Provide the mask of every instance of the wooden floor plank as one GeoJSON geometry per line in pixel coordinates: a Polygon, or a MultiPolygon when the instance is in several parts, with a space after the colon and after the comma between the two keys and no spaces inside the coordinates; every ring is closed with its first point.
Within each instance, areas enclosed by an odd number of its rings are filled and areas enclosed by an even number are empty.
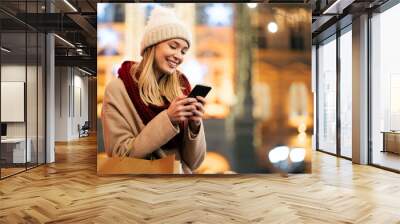
{"type": "Polygon", "coordinates": [[[265,175],[243,175],[239,177],[225,177],[221,178],[207,177],[144,177],[124,176],[100,177],[96,175],[96,140],[94,136],[67,143],[56,144],[56,163],[42,166],[0,181],[0,223],[386,223],[400,223],[400,175],[368,166],[355,165],[348,161],[318,152],[313,153],[313,174],[291,175],[287,178],[277,174],[265,175]]]}

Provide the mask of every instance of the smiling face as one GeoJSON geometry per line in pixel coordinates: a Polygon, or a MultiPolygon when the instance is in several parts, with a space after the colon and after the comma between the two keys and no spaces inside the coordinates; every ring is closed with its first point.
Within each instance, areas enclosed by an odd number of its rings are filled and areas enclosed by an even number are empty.
{"type": "Polygon", "coordinates": [[[177,38],[164,41],[156,45],[155,56],[155,61],[156,69],[161,72],[167,74],[173,74],[178,66],[183,62],[186,53],[189,47],[187,42],[185,40],[177,38]]]}

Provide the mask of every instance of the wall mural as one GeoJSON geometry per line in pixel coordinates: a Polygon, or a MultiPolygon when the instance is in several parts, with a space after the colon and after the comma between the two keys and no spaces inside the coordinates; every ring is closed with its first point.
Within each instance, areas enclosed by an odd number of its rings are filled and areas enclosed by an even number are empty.
{"type": "MultiPolygon", "coordinates": [[[[221,3],[188,4],[170,3],[98,3],[98,116],[100,125],[103,106],[105,88],[107,84],[118,78],[118,69],[123,61],[128,60],[140,61],[140,42],[151,13],[157,6],[172,9],[191,31],[193,40],[183,63],[178,68],[188,79],[192,87],[198,84],[204,84],[212,87],[210,94],[206,96],[205,113],[203,119],[205,138],[207,145],[207,152],[201,163],[190,173],[203,174],[261,173],[283,172],[296,173],[311,172],[311,140],[313,128],[313,95],[311,91],[311,11],[307,5],[299,4],[258,4],[254,5],[221,3]]],[[[98,160],[104,166],[98,168],[99,174],[128,173],[166,173],[162,171],[145,170],[149,167],[163,167],[159,160],[150,160],[150,163],[143,158],[118,157],[121,162],[106,163],[114,158],[106,153],[102,128],[98,132],[99,153],[98,160]]],[[[180,173],[175,169],[169,173],[180,173]]]]}

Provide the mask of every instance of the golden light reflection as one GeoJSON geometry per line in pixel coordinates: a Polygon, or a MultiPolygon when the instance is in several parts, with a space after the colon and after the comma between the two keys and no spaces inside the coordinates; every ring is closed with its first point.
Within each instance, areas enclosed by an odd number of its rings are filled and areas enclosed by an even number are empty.
{"type": "Polygon", "coordinates": [[[299,133],[297,137],[298,143],[298,145],[302,146],[305,145],[307,138],[307,134],[304,132],[300,133],[299,133]]]}
{"type": "Polygon", "coordinates": [[[229,111],[228,107],[224,105],[220,104],[213,103],[209,103],[205,105],[206,117],[209,118],[224,118],[227,114],[229,111]]]}
{"type": "Polygon", "coordinates": [[[301,133],[305,132],[307,129],[307,127],[305,123],[301,123],[298,128],[298,132],[301,133]]]}
{"type": "Polygon", "coordinates": [[[230,172],[230,166],[228,160],[223,156],[215,152],[208,152],[202,164],[196,171],[196,173],[205,174],[209,174],[226,173],[230,172]]]}
{"type": "Polygon", "coordinates": [[[97,117],[100,118],[101,118],[102,107],[102,103],[98,103],[97,106],[97,117]]]}

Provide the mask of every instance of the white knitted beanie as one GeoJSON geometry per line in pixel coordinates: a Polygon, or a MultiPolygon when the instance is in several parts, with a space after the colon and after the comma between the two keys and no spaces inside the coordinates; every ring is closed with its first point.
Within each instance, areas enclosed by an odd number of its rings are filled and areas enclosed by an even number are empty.
{"type": "Polygon", "coordinates": [[[178,19],[174,12],[171,9],[159,6],[156,6],[152,11],[144,31],[144,34],[141,43],[141,47],[140,52],[142,57],[146,48],[163,41],[174,38],[180,38],[186,41],[190,48],[191,40],[191,34],[189,30],[182,21],[178,19]]]}

